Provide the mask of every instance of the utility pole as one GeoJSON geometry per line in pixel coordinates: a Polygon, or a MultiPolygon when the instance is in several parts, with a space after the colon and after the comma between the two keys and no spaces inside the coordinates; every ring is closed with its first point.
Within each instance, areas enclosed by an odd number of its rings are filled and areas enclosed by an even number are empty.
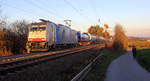
{"type": "Polygon", "coordinates": [[[100,28],[101,26],[101,21],[99,17],[98,21],[100,28]]]}
{"type": "Polygon", "coordinates": [[[63,21],[65,22],[65,24],[70,27],[71,27],[71,24],[72,20],[67,19],[63,21]]]}

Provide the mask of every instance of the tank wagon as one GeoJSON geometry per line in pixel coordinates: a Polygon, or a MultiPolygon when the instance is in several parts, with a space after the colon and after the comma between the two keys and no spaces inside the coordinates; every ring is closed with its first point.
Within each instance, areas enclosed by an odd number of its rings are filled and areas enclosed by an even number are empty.
{"type": "Polygon", "coordinates": [[[91,42],[90,35],[87,33],[82,33],[80,37],[81,37],[80,40],[79,45],[89,45],[91,42]]]}
{"type": "Polygon", "coordinates": [[[101,36],[92,35],[88,33],[82,33],[80,37],[81,37],[80,40],[79,45],[86,45],[98,43],[104,43],[105,39],[101,36]]]}
{"type": "Polygon", "coordinates": [[[101,36],[91,35],[90,36],[91,43],[104,43],[105,40],[104,37],[101,36]]]}

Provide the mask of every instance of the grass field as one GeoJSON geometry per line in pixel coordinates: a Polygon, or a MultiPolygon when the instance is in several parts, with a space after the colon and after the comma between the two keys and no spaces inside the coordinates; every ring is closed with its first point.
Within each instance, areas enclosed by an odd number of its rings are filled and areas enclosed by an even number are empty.
{"type": "Polygon", "coordinates": [[[136,58],[141,65],[150,72],[150,48],[145,48],[147,49],[138,49],[137,52],[137,57],[136,58]]]}
{"type": "Polygon", "coordinates": [[[85,81],[103,81],[105,77],[106,72],[109,65],[112,61],[123,54],[125,52],[120,52],[112,51],[108,49],[103,49],[105,50],[102,50],[101,54],[104,54],[106,56],[105,60],[102,61],[101,64],[96,65],[95,67],[89,74],[86,78],[85,81]]]}
{"type": "Polygon", "coordinates": [[[129,46],[133,46],[133,45],[139,48],[143,48],[141,49],[146,48],[150,48],[150,42],[146,41],[131,41],[127,44],[129,44],[129,46]]]}

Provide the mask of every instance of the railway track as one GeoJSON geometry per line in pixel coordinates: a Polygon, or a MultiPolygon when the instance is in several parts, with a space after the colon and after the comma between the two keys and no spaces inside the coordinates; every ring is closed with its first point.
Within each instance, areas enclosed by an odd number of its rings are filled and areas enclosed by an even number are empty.
{"type": "Polygon", "coordinates": [[[93,48],[100,46],[100,47],[104,47],[104,45],[102,44],[96,44],[98,45],[93,45],[82,47],[69,49],[58,51],[53,52],[41,53],[30,55],[26,56],[18,57],[13,58],[5,59],[0,60],[0,75],[3,76],[7,75],[9,73],[16,72],[14,71],[20,70],[27,67],[35,65],[48,61],[57,59],[63,57],[67,55],[69,55],[79,52],[93,48]]]}

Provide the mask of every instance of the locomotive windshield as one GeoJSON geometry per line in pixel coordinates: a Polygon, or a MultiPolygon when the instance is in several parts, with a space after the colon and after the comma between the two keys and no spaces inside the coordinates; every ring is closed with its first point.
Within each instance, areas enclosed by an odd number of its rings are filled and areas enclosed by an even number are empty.
{"type": "Polygon", "coordinates": [[[30,28],[30,31],[42,31],[46,30],[46,27],[34,27],[30,28]]]}

